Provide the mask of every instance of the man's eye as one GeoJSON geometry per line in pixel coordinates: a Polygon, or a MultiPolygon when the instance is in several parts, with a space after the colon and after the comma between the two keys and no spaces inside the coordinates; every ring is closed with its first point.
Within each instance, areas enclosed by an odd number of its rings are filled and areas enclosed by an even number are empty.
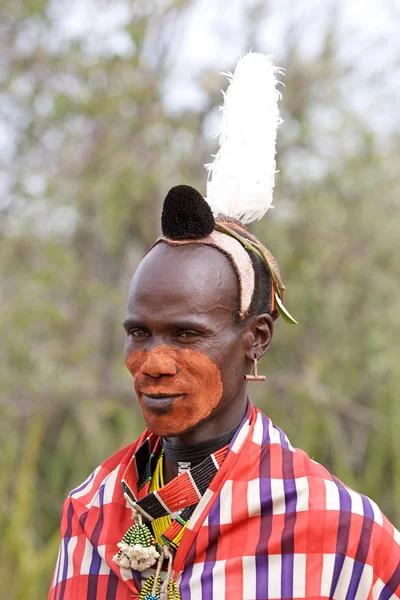
{"type": "Polygon", "coordinates": [[[142,338],[147,337],[150,335],[149,332],[143,329],[135,328],[133,328],[128,331],[128,335],[135,338],[142,338]]]}
{"type": "Polygon", "coordinates": [[[199,336],[199,333],[194,331],[183,331],[178,333],[178,337],[182,339],[186,339],[195,338],[199,336]]]}

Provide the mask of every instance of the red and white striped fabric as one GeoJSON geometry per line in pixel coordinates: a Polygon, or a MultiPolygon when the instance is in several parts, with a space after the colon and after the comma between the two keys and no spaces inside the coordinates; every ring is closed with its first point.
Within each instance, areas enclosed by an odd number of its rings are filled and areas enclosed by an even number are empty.
{"type": "MultiPolygon", "coordinates": [[[[250,403],[246,416],[232,441],[224,462],[197,507],[186,529],[174,560],[174,574],[183,600],[264,600],[289,599],[386,600],[400,597],[400,534],[382,514],[374,502],[348,488],[302,451],[294,449],[283,432],[250,403]]],[[[119,567],[111,561],[119,541],[133,523],[120,486],[125,470],[131,467],[134,454],[150,435],[146,430],[138,441],[108,459],[79,487],[70,493],[64,507],[61,527],[62,539],[49,600],[130,600],[140,595],[141,573],[119,567]]]]}

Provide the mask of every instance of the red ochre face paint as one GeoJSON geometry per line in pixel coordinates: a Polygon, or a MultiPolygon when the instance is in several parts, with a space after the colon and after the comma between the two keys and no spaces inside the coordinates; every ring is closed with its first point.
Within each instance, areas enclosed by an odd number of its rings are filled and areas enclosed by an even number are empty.
{"type": "Polygon", "coordinates": [[[179,349],[167,346],[158,346],[149,352],[139,350],[131,353],[126,359],[126,366],[135,379],[135,390],[148,427],[154,434],[165,437],[182,434],[210,415],[212,411],[219,403],[222,397],[223,387],[220,371],[207,355],[199,351],[188,349],[179,349]]]}

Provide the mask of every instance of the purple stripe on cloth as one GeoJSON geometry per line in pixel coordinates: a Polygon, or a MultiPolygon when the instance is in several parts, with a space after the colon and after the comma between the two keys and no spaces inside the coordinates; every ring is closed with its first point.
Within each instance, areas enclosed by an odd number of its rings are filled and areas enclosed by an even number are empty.
{"type": "MultiPolygon", "coordinates": [[[[215,560],[209,561],[206,559],[203,564],[203,570],[200,578],[201,582],[201,588],[202,600],[213,600],[213,571],[215,564],[215,560]]],[[[220,600],[218,598],[214,600],[220,600]]]]}
{"type": "Polygon", "coordinates": [[[272,425],[270,420],[262,414],[262,424],[263,428],[262,439],[262,444],[261,442],[262,447],[266,446],[270,441],[269,427],[272,425]]]}
{"type": "Polygon", "coordinates": [[[288,449],[289,447],[289,445],[285,435],[283,431],[278,427],[274,426],[275,429],[279,432],[280,440],[282,448],[288,449]]]}
{"type": "Polygon", "coordinates": [[[356,596],[368,553],[374,520],[374,515],[372,507],[369,501],[365,496],[361,496],[362,500],[364,516],[362,528],[359,543],[356,554],[351,577],[345,600],[353,600],[356,596]]]}
{"type": "Polygon", "coordinates": [[[60,580],[59,579],[61,564],[61,549],[63,544],[63,540],[60,545],[58,557],[56,567],[55,580],[54,578],[53,586],[55,589],[55,595],[54,600],[57,600],[57,598],[59,590],[58,585],[60,580]]]}
{"type": "Polygon", "coordinates": [[[94,470],[87,479],[78,487],[74,489],[69,493],[69,497],[73,496],[72,495],[81,491],[93,480],[95,474],[94,470]]]}
{"type": "Polygon", "coordinates": [[[86,521],[88,515],[88,511],[84,513],[83,513],[79,519],[79,523],[82,530],[84,530],[86,521]]]}
{"type": "Polygon", "coordinates": [[[213,596],[213,571],[215,564],[217,554],[218,540],[220,533],[220,521],[221,499],[219,494],[212,507],[208,516],[208,543],[202,575],[201,573],[202,599],[205,600],[212,600],[213,596]]]}
{"type": "Polygon", "coordinates": [[[186,566],[182,574],[182,578],[179,587],[180,594],[182,600],[191,600],[190,581],[192,575],[193,567],[193,563],[186,566]]]}
{"type": "Polygon", "coordinates": [[[293,594],[294,558],[294,530],[296,519],[297,493],[293,463],[293,452],[287,449],[283,449],[282,456],[282,471],[285,499],[285,520],[284,529],[282,533],[281,547],[282,557],[281,592],[282,598],[292,598],[293,594]]]}
{"type": "Polygon", "coordinates": [[[192,564],[195,559],[197,551],[197,536],[189,550],[185,559],[185,568],[186,568],[192,564]]]}
{"type": "MultiPolygon", "coordinates": [[[[104,484],[99,487],[99,515],[97,521],[90,538],[91,543],[94,548],[98,546],[100,535],[103,527],[104,519],[104,492],[105,488],[104,484]]],[[[95,573],[94,571],[90,570],[90,573],[95,573]]]]}
{"type": "Polygon", "coordinates": [[[337,535],[336,552],[334,568],[330,593],[330,597],[333,597],[343,565],[348,548],[348,543],[351,520],[351,499],[349,494],[341,482],[334,477],[333,479],[338,489],[339,495],[339,503],[340,507],[339,514],[339,523],[337,535]]]}
{"type": "Polygon", "coordinates": [[[141,572],[137,571],[138,570],[131,569],[131,573],[133,581],[137,590],[140,590],[142,585],[142,579],[141,572]]]}
{"type": "Polygon", "coordinates": [[[63,544],[63,540],[60,545],[57,566],[57,571],[55,576],[54,585],[55,592],[54,593],[54,600],[55,600],[59,597],[60,587],[60,579],[61,559],[61,551],[63,544]]]}
{"type": "Polygon", "coordinates": [[[353,567],[352,573],[345,599],[346,600],[354,600],[356,596],[359,585],[363,571],[365,566],[364,562],[355,561],[353,567]]]}
{"type": "Polygon", "coordinates": [[[89,574],[95,576],[99,575],[102,560],[100,556],[96,547],[92,547],[92,558],[89,570],[89,574]]]}
{"type": "Polygon", "coordinates": [[[383,590],[382,590],[378,600],[388,600],[395,592],[400,584],[400,564],[398,564],[397,568],[383,590]]]}
{"type": "Polygon", "coordinates": [[[62,582],[59,596],[59,600],[63,600],[65,593],[67,576],[68,568],[68,546],[71,538],[72,530],[72,521],[74,513],[72,502],[69,503],[67,514],[67,528],[64,537],[63,541],[64,547],[64,560],[62,576],[62,582]]]}
{"type": "Polygon", "coordinates": [[[110,571],[110,573],[107,585],[106,596],[106,600],[115,600],[117,592],[118,584],[119,579],[113,571],[110,571]]]}
{"type": "Polygon", "coordinates": [[[209,513],[208,518],[208,522],[209,526],[217,526],[218,528],[218,534],[219,536],[220,518],[221,503],[221,499],[220,495],[218,495],[209,513]]]}
{"type": "Polygon", "coordinates": [[[93,547],[92,558],[89,570],[87,600],[96,600],[97,595],[98,579],[102,560],[98,552],[97,548],[104,521],[104,484],[99,487],[99,516],[90,539],[90,541],[93,547]]]}
{"type": "Polygon", "coordinates": [[[272,529],[272,509],[271,478],[269,436],[268,428],[270,423],[269,419],[263,416],[262,418],[263,430],[263,444],[261,450],[259,475],[260,479],[259,483],[260,487],[260,536],[257,544],[255,560],[256,566],[256,600],[262,600],[268,597],[268,544],[272,529]]]}
{"type": "Polygon", "coordinates": [[[368,554],[374,521],[374,515],[372,507],[369,500],[365,496],[361,496],[363,505],[364,515],[363,523],[360,538],[359,544],[355,558],[356,561],[365,562],[368,554]]]}

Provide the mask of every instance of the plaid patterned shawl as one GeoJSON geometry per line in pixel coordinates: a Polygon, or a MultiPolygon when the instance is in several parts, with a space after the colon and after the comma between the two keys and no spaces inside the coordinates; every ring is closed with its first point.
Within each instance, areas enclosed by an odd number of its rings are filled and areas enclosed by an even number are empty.
{"type": "MultiPolygon", "coordinates": [[[[174,573],[183,600],[254,600],[293,599],[386,600],[400,597],[400,534],[382,514],[374,502],[348,488],[303,452],[292,447],[284,433],[249,402],[247,413],[232,442],[224,461],[191,518],[174,559],[174,573]]],[[[133,454],[144,454],[143,446],[151,447],[156,438],[145,431],[139,440],[111,457],[95,470],[83,484],[71,492],[64,506],[61,528],[62,540],[48,600],[129,600],[139,596],[141,573],[119,567],[111,561],[117,544],[132,523],[130,511],[123,496],[121,485],[124,474],[138,464],[133,454]]]]}

